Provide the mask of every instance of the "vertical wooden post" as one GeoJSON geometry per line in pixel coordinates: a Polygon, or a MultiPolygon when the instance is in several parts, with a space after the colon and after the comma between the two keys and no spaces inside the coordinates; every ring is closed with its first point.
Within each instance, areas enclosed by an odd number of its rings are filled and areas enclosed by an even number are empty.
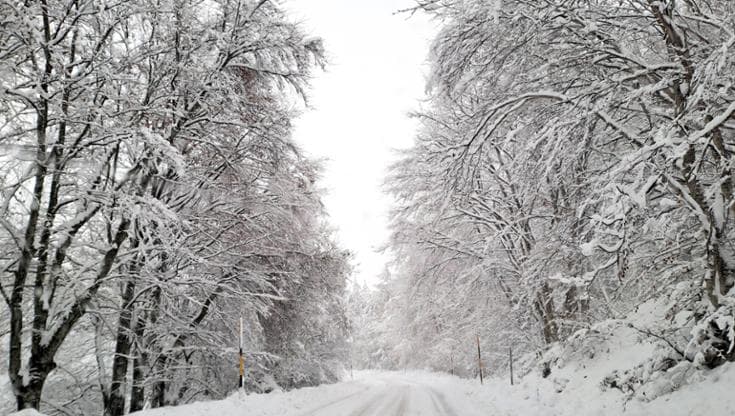
{"type": "Polygon", "coordinates": [[[244,387],[244,368],[243,345],[243,326],[242,317],[240,317],[239,326],[239,383],[238,388],[243,389],[244,387]]]}
{"type": "Polygon", "coordinates": [[[479,335],[477,335],[476,338],[477,343],[478,361],[478,365],[481,384],[484,384],[483,375],[483,370],[481,352],[479,335]]]}
{"type": "Polygon", "coordinates": [[[512,347],[509,347],[509,357],[510,377],[510,384],[513,385],[514,385],[513,373],[513,360],[512,347]]]}

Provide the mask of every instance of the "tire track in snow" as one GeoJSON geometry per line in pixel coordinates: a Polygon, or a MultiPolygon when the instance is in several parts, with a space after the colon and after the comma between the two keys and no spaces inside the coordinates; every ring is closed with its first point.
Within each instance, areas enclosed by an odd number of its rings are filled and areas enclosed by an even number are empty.
{"type": "Polygon", "coordinates": [[[370,386],[358,391],[319,405],[296,415],[301,416],[408,416],[412,415],[421,416],[468,416],[464,412],[460,413],[450,404],[444,393],[432,387],[425,385],[401,382],[390,386],[370,386]]]}
{"type": "Polygon", "coordinates": [[[400,405],[400,401],[403,396],[401,392],[392,392],[394,388],[386,388],[382,394],[377,395],[374,399],[369,401],[358,409],[344,416],[385,416],[391,413],[385,413],[396,403],[400,405]]]}
{"type": "Polygon", "coordinates": [[[409,406],[410,400],[410,395],[411,389],[410,387],[406,387],[405,391],[400,400],[399,405],[395,414],[397,416],[402,416],[406,414],[408,409],[411,407],[409,406]]]}
{"type": "Polygon", "coordinates": [[[308,410],[304,413],[300,413],[299,416],[313,416],[317,415],[327,409],[334,406],[346,401],[350,400],[356,396],[362,395],[371,390],[371,387],[366,387],[361,390],[331,401],[320,405],[318,407],[308,410]]]}
{"type": "Polygon", "coordinates": [[[429,394],[433,404],[437,411],[437,416],[458,416],[457,414],[447,402],[445,396],[441,393],[431,388],[427,388],[427,391],[429,394]]]}

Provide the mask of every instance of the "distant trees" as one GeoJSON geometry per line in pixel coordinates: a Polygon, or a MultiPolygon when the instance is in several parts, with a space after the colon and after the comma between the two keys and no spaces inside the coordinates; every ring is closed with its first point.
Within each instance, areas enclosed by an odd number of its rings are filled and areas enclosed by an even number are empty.
{"type": "Polygon", "coordinates": [[[415,310],[420,345],[444,340],[457,325],[496,329],[519,341],[534,327],[536,335],[522,343],[527,349],[557,341],[594,320],[621,316],[642,301],[658,294],[675,296],[678,310],[690,310],[700,324],[689,347],[692,357],[711,365],[733,357],[731,288],[735,285],[730,264],[732,224],[731,156],[735,129],[735,91],[733,87],[734,5],[727,1],[519,1],[487,2],[459,0],[421,5],[445,23],[432,48],[431,105],[416,115],[423,123],[415,144],[393,168],[387,184],[398,200],[393,224],[397,275],[409,281],[397,290],[415,310]]]}
{"type": "MultiPolygon", "coordinates": [[[[235,378],[236,366],[228,367],[225,346],[236,344],[235,324],[239,315],[247,315],[253,344],[262,328],[257,317],[290,307],[312,321],[311,330],[334,333],[328,342],[338,346],[343,336],[341,295],[347,270],[345,255],[331,243],[314,183],[319,168],[303,158],[290,140],[290,102],[303,96],[310,71],[323,62],[320,41],[307,38],[270,2],[127,1],[113,4],[91,1],[0,2],[0,166],[0,292],[7,306],[7,368],[19,409],[40,407],[46,382],[60,363],[57,358],[71,335],[89,341],[90,354],[96,355],[96,375],[81,395],[100,394],[104,414],[119,415],[149,403],[154,407],[207,395],[222,396],[235,378]],[[222,365],[233,375],[229,380],[220,379],[222,365]],[[309,288],[309,296],[301,300],[298,288],[309,288]],[[325,302],[328,312],[308,305],[325,302]]],[[[340,352],[327,350],[317,341],[305,343],[300,332],[291,332],[274,357],[284,361],[294,345],[307,345],[305,354],[318,352],[322,361],[337,360],[340,352]]],[[[76,363],[62,363],[65,372],[74,373],[76,363]]]]}

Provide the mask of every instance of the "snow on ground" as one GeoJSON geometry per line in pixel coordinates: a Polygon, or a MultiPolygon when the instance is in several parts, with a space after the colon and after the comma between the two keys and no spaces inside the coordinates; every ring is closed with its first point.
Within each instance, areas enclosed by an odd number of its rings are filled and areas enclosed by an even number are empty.
{"type": "Polygon", "coordinates": [[[636,398],[628,399],[622,392],[615,390],[601,391],[599,380],[592,378],[614,364],[610,358],[619,358],[625,353],[618,351],[597,361],[599,365],[576,368],[576,375],[559,371],[560,375],[544,378],[533,373],[511,387],[506,377],[489,379],[482,387],[477,380],[467,380],[448,375],[423,372],[356,372],[354,380],[336,384],[281,393],[257,395],[234,395],[223,401],[195,404],[178,408],[160,409],[142,412],[138,416],[355,416],[560,416],[611,415],[726,416],[735,414],[735,396],[731,391],[735,383],[735,364],[728,364],[709,373],[706,378],[647,403],[636,398]],[[560,393],[562,375],[572,376],[560,393]]]}
{"type": "Polygon", "coordinates": [[[571,416],[604,415],[638,416],[651,415],[682,416],[727,416],[735,414],[735,397],[732,393],[732,389],[735,384],[735,364],[730,363],[712,371],[705,380],[686,386],[670,394],[662,396],[650,402],[646,402],[634,397],[629,399],[620,392],[614,391],[601,391],[599,381],[583,375],[570,381],[563,391],[558,392],[559,384],[552,379],[543,379],[537,376],[525,377],[521,383],[511,387],[507,380],[492,379],[483,386],[477,386],[477,381],[455,380],[460,386],[455,386],[456,389],[465,391],[468,398],[476,403],[480,409],[495,409],[495,413],[487,413],[496,416],[571,416]]]}
{"type": "MultiPolygon", "coordinates": [[[[354,379],[340,383],[296,390],[284,393],[256,394],[249,395],[236,393],[225,400],[195,403],[183,406],[149,410],[133,414],[138,416],[442,416],[568,416],[607,415],[725,416],[735,414],[735,396],[731,391],[735,383],[735,364],[727,364],[709,373],[706,377],[671,394],[662,396],[650,402],[644,402],[635,398],[626,401],[622,392],[600,390],[599,382],[590,378],[599,368],[579,372],[559,393],[560,381],[552,376],[545,378],[531,374],[512,387],[506,378],[489,378],[482,387],[477,380],[467,380],[448,375],[424,372],[384,372],[374,371],[356,372],[354,379]]],[[[13,416],[41,416],[36,412],[15,413],[13,416]]]]}
{"type": "MultiPolygon", "coordinates": [[[[735,396],[731,393],[735,382],[735,363],[728,363],[713,370],[701,368],[688,361],[679,361],[682,357],[659,338],[648,336],[646,332],[655,332],[670,325],[671,318],[666,318],[666,299],[645,303],[625,319],[604,321],[544,353],[543,361],[549,363],[550,374],[543,378],[541,368],[536,368],[511,387],[507,375],[490,379],[486,386],[478,387],[474,381],[457,381],[465,384],[468,396],[484,408],[495,407],[497,416],[538,415],[561,416],[608,415],[724,416],[735,415],[735,396]]],[[[676,334],[667,333],[668,340],[676,340],[676,334]]],[[[687,333],[689,329],[684,328],[681,333],[687,333]]]]}
{"type": "Polygon", "coordinates": [[[144,411],[134,415],[138,416],[277,416],[386,416],[390,415],[423,416],[486,416],[487,412],[482,412],[468,397],[464,384],[457,378],[423,372],[384,372],[366,371],[355,373],[355,379],[340,383],[296,390],[284,393],[257,394],[247,395],[237,393],[222,401],[204,402],[185,406],[144,411]]]}
{"type": "Polygon", "coordinates": [[[14,413],[9,416],[45,416],[34,409],[25,409],[25,410],[18,412],[14,413]]]}
{"type": "MultiPolygon", "coordinates": [[[[714,370],[701,369],[689,362],[669,359],[677,356],[674,350],[660,339],[645,334],[671,326],[671,318],[667,318],[667,299],[646,302],[625,319],[603,321],[573,336],[562,345],[555,346],[544,354],[543,361],[549,364],[550,374],[544,377],[540,367],[532,369],[511,387],[507,374],[490,375],[483,386],[476,380],[467,380],[447,375],[424,372],[359,372],[353,380],[333,385],[268,395],[234,396],[218,404],[195,404],[182,413],[177,409],[144,412],[141,416],[174,416],[215,414],[219,416],[257,415],[262,416],[396,416],[418,415],[471,416],[568,416],[609,415],[724,416],[735,415],[735,396],[731,393],[735,382],[735,363],[728,363],[714,370]]],[[[686,340],[689,330],[684,327],[680,333],[666,333],[668,338],[686,340]]]]}
{"type": "MultiPolygon", "coordinates": [[[[540,367],[532,369],[511,387],[506,374],[489,375],[485,384],[444,374],[416,371],[398,372],[365,371],[355,372],[355,377],[336,384],[268,394],[251,394],[235,393],[225,400],[196,403],[184,406],[143,411],[135,416],[440,416],[566,416],[609,415],[724,416],[735,415],[735,396],[731,393],[735,382],[735,363],[728,363],[714,370],[702,369],[687,361],[679,362],[668,359],[674,351],[658,338],[643,335],[664,321],[662,301],[642,305],[627,319],[605,321],[573,336],[562,345],[555,346],[544,354],[542,361],[548,363],[549,374],[544,377],[540,367]]],[[[31,412],[22,416],[36,416],[31,412]]]]}

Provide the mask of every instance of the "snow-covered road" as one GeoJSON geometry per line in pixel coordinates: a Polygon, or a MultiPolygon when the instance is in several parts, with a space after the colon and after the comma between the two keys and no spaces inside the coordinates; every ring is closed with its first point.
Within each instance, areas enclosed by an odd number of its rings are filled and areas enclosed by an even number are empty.
{"type": "Polygon", "coordinates": [[[488,416],[503,415],[490,409],[489,413],[486,403],[481,412],[461,383],[455,378],[423,372],[387,372],[369,371],[355,373],[354,378],[335,384],[295,390],[284,393],[258,394],[234,394],[225,400],[195,403],[190,405],[145,411],[135,416],[357,416],[488,416]]]}
{"type": "Polygon", "coordinates": [[[383,373],[377,376],[363,380],[364,388],[360,390],[329,401],[316,404],[307,410],[295,413],[295,416],[407,416],[411,415],[424,416],[464,416],[473,411],[464,398],[451,404],[446,395],[424,381],[392,373],[383,373]]]}
{"type": "MultiPolygon", "coordinates": [[[[709,379],[683,387],[672,395],[666,395],[650,402],[638,399],[627,400],[620,390],[602,391],[597,380],[606,372],[588,362],[587,368],[557,369],[557,375],[546,378],[532,373],[511,387],[504,377],[488,377],[482,387],[477,380],[460,379],[452,376],[418,371],[406,372],[361,371],[339,383],[266,394],[234,393],[224,400],[204,401],[187,405],[141,411],[133,416],[540,416],[582,416],[586,415],[627,416],[665,415],[670,416],[722,416],[735,414],[735,402],[732,398],[732,387],[735,383],[735,363],[727,364],[713,371],[709,379]],[[569,378],[563,391],[558,391],[561,377],[569,378]]],[[[38,412],[24,412],[21,416],[39,416],[38,412]]],[[[619,362],[608,355],[605,362],[619,362]]]]}

